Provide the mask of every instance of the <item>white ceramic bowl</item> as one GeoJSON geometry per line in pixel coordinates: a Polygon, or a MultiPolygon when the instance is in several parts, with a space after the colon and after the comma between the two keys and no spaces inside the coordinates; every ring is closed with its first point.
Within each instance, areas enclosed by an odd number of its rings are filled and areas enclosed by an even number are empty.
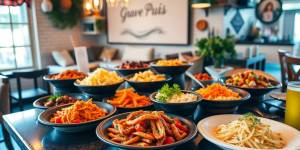
{"type": "MultiPolygon", "coordinates": [[[[213,143],[224,149],[243,150],[255,150],[252,148],[248,148],[237,146],[230,144],[224,142],[214,137],[214,128],[221,124],[225,124],[229,123],[229,122],[237,119],[243,115],[223,114],[225,115],[217,115],[205,118],[200,121],[197,126],[198,130],[204,138],[213,143]]],[[[282,133],[281,134],[283,138],[287,143],[286,147],[282,148],[285,150],[296,150],[300,149],[300,132],[297,130],[283,123],[268,119],[259,117],[262,123],[267,124],[271,126],[271,130],[278,133],[282,133]]]]}

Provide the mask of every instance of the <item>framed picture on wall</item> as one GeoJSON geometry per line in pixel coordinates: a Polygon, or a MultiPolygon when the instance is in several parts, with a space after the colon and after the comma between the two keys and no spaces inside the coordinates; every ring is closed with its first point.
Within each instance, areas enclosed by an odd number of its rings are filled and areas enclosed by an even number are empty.
{"type": "Polygon", "coordinates": [[[189,0],[131,0],[125,5],[108,5],[107,10],[107,36],[108,43],[115,44],[147,44],[170,45],[189,45],[189,0]]]}
{"type": "Polygon", "coordinates": [[[256,16],[262,23],[267,24],[271,24],[276,22],[280,17],[282,13],[282,4],[281,0],[261,0],[260,3],[257,4],[256,9],[256,16]]]}

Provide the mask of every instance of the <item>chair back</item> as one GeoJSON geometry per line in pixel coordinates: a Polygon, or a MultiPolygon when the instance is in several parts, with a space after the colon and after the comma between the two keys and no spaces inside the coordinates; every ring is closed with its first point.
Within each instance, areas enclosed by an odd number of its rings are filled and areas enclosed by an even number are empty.
{"type": "MultiPolygon", "coordinates": [[[[0,75],[0,115],[8,114],[10,113],[10,109],[9,92],[9,87],[8,78],[4,76],[0,75]]],[[[0,116],[0,119],[2,123],[2,116],[0,116]]]]}
{"type": "Polygon", "coordinates": [[[297,57],[286,54],[288,55],[285,56],[287,68],[288,80],[289,81],[299,81],[300,79],[300,57],[297,57]]]}
{"type": "MultiPolygon", "coordinates": [[[[47,68],[43,68],[45,69],[34,70],[26,71],[22,71],[14,72],[13,74],[17,81],[17,88],[19,96],[20,99],[22,97],[21,92],[22,88],[21,84],[21,80],[22,78],[25,79],[32,79],[34,84],[34,88],[37,89],[39,88],[38,83],[38,79],[43,77],[44,75],[48,75],[49,73],[49,69],[47,68]]],[[[50,88],[48,83],[46,83],[47,85],[47,90],[49,94],[50,92],[50,88]]]]}
{"type": "Polygon", "coordinates": [[[285,92],[287,87],[287,72],[286,59],[285,61],[286,57],[285,57],[287,53],[287,51],[285,50],[279,50],[278,53],[280,65],[281,75],[282,88],[282,92],[285,92]]]}

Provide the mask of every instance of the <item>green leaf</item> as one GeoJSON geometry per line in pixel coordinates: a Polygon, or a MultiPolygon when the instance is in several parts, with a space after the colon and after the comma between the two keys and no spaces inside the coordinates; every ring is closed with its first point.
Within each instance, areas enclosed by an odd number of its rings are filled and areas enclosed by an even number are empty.
{"type": "Polygon", "coordinates": [[[159,97],[156,99],[159,100],[161,102],[165,102],[163,103],[167,102],[167,100],[171,97],[176,94],[180,94],[182,93],[179,85],[177,84],[173,84],[173,86],[171,87],[167,84],[166,84],[157,92],[159,93],[159,97]]]}
{"type": "Polygon", "coordinates": [[[48,101],[52,101],[55,100],[61,96],[59,95],[53,95],[49,96],[50,97],[46,100],[48,101]]]}

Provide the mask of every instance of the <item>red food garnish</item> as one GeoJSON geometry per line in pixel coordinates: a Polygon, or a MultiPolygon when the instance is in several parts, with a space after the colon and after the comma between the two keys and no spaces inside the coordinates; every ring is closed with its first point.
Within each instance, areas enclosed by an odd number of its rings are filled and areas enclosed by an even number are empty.
{"type": "Polygon", "coordinates": [[[208,80],[212,80],[212,77],[210,76],[206,73],[196,73],[198,74],[194,74],[194,77],[198,80],[203,81],[208,80]]]}
{"type": "Polygon", "coordinates": [[[61,118],[55,118],[55,123],[62,123],[62,122],[61,118]]]}
{"type": "Polygon", "coordinates": [[[184,126],[178,118],[176,118],[174,119],[175,123],[175,126],[181,130],[187,133],[188,133],[189,130],[188,129],[186,126],[184,126]]]}
{"type": "Polygon", "coordinates": [[[77,123],[78,125],[81,121],[78,119],[74,120],[73,119],[72,123],[77,123]]]}
{"type": "Polygon", "coordinates": [[[170,136],[167,136],[163,143],[164,144],[171,144],[175,142],[174,138],[170,136]]]}

